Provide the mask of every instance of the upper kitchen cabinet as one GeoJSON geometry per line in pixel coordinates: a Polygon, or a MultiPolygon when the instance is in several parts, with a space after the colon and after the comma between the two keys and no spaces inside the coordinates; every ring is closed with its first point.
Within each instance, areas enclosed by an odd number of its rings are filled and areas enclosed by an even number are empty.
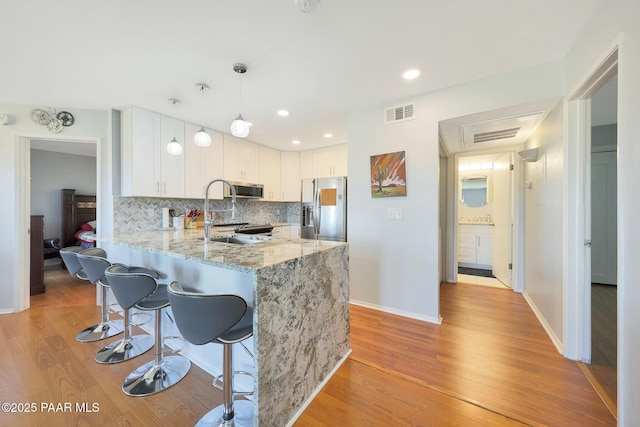
{"type": "Polygon", "coordinates": [[[301,198],[301,180],[300,153],[296,152],[280,152],[280,168],[281,190],[282,196],[280,200],[287,202],[300,202],[301,198]]]}
{"type": "MultiPolygon", "coordinates": [[[[194,142],[195,134],[200,130],[201,126],[189,123],[185,123],[185,198],[202,199],[205,197],[205,190],[207,185],[211,180],[223,177],[223,135],[220,133],[206,128],[207,133],[211,136],[211,144],[207,147],[197,146],[194,142]]],[[[223,185],[214,185],[210,188],[209,195],[210,199],[223,199],[223,185]]]]}
{"type": "Polygon", "coordinates": [[[305,179],[310,179],[314,178],[313,166],[313,150],[308,150],[299,152],[299,170],[300,180],[305,179]]]}
{"type": "Polygon", "coordinates": [[[280,151],[260,145],[259,148],[259,167],[258,182],[264,185],[264,195],[263,200],[268,201],[281,201],[282,197],[280,189],[281,185],[281,155],[280,151]]]}
{"type": "Polygon", "coordinates": [[[313,150],[313,177],[316,178],[338,176],[347,176],[347,144],[342,144],[340,145],[332,146],[313,150]]]}
{"type": "Polygon", "coordinates": [[[121,147],[122,191],[122,196],[173,197],[184,197],[184,155],[170,155],[167,151],[166,146],[174,137],[184,148],[184,122],[153,112],[137,107],[130,107],[122,112],[122,143],[121,147]]]}
{"type": "Polygon", "coordinates": [[[251,183],[258,183],[258,145],[245,140],[224,134],[223,138],[224,144],[224,178],[228,180],[251,183]]]}

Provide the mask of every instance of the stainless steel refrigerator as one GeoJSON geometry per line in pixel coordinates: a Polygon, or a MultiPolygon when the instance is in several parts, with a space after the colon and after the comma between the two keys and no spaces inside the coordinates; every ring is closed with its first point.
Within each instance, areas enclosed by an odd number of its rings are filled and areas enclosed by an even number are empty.
{"type": "Polygon", "coordinates": [[[302,180],[302,188],[301,237],[305,239],[313,239],[337,241],[347,241],[347,177],[333,177],[302,180]]]}

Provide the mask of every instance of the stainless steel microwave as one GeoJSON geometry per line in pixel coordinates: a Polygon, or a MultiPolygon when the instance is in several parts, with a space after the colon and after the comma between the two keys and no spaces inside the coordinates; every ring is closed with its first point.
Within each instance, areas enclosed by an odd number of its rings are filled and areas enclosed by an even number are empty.
{"type": "MultiPolygon", "coordinates": [[[[236,198],[248,198],[259,199],[263,198],[264,186],[261,184],[257,184],[240,182],[230,181],[236,191],[236,198]]],[[[224,188],[224,197],[229,199],[232,195],[230,187],[225,185],[224,188]]]]}

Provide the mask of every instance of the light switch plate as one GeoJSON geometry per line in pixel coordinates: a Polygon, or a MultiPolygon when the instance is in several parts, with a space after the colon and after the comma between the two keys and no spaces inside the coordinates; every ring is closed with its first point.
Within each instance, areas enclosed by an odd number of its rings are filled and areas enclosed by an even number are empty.
{"type": "Polygon", "coordinates": [[[403,218],[403,209],[401,208],[388,208],[387,211],[387,219],[396,220],[402,220],[403,218]]]}

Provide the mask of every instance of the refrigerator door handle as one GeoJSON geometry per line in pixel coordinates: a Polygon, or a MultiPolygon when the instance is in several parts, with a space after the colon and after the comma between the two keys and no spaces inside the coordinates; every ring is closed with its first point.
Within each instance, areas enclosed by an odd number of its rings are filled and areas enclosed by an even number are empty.
{"type": "Polygon", "coordinates": [[[314,221],[313,221],[315,237],[317,240],[320,232],[321,222],[321,192],[319,188],[316,188],[314,198],[314,221]]]}

